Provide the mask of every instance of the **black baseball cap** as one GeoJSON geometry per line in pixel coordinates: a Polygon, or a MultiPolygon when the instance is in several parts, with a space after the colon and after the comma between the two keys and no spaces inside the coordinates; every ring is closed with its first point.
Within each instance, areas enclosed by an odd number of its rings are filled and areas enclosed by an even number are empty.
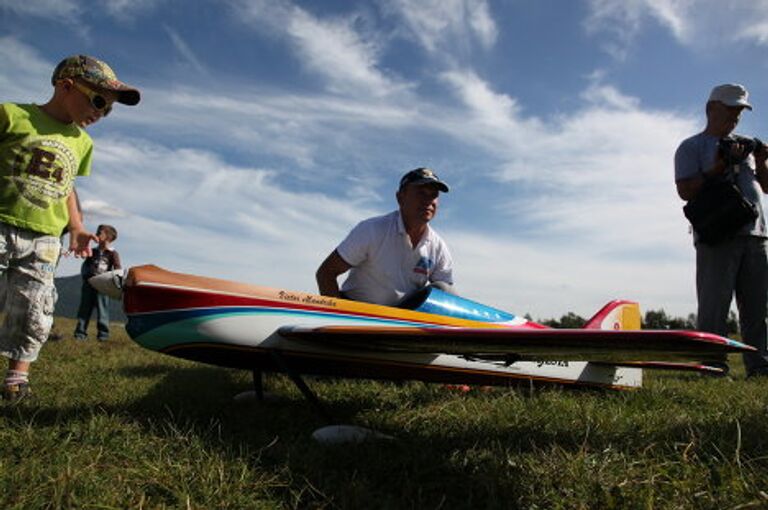
{"type": "Polygon", "coordinates": [[[449,188],[447,184],[440,180],[434,171],[425,167],[421,167],[408,172],[401,178],[398,190],[402,190],[406,185],[411,184],[423,185],[424,184],[433,184],[437,185],[438,189],[443,192],[449,192],[449,188]]]}

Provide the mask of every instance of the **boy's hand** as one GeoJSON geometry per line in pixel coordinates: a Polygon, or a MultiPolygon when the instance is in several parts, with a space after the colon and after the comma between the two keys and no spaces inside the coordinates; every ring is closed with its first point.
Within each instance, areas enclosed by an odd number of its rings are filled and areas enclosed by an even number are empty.
{"type": "Polygon", "coordinates": [[[78,258],[84,258],[92,256],[91,242],[98,242],[98,238],[93,234],[81,228],[77,228],[69,231],[69,247],[68,254],[71,254],[78,258]]]}

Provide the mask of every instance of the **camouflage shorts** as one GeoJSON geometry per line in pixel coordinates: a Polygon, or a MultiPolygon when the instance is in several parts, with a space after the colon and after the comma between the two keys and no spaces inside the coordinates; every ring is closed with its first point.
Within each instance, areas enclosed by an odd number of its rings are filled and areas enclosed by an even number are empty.
{"type": "Polygon", "coordinates": [[[31,362],[36,360],[43,343],[47,340],[53,321],[53,311],[56,298],[54,279],[61,246],[60,238],[17,228],[0,222],[0,302],[5,315],[4,321],[0,329],[0,354],[14,360],[31,362]]]}

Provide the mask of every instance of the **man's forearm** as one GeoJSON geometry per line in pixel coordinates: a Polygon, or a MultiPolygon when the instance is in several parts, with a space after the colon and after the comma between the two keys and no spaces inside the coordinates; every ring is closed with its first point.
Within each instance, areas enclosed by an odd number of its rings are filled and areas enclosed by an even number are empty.
{"type": "Polygon", "coordinates": [[[688,201],[695,197],[699,192],[707,179],[723,175],[727,169],[727,165],[718,157],[713,166],[692,178],[680,180],[676,182],[678,194],[681,199],[688,201]]]}
{"type": "Polygon", "coordinates": [[[320,294],[324,296],[335,297],[341,297],[339,288],[337,278],[327,274],[319,273],[316,276],[318,287],[320,294]]]}
{"type": "Polygon", "coordinates": [[[765,161],[761,162],[763,163],[757,162],[755,171],[757,180],[761,187],[764,193],[768,193],[768,165],[765,161]]]}
{"type": "Polygon", "coordinates": [[[347,271],[352,267],[334,250],[322,263],[316,272],[316,279],[320,294],[325,296],[334,297],[341,297],[341,295],[337,279],[339,276],[347,271]]]}

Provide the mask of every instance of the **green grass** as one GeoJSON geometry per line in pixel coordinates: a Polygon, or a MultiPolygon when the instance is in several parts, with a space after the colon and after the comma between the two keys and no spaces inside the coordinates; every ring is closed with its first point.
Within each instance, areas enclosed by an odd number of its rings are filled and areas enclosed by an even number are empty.
{"type": "MultiPolygon", "coordinates": [[[[341,422],[367,426],[397,437],[392,441],[340,446],[317,445],[309,435],[323,423],[284,376],[268,376],[266,383],[280,399],[261,403],[233,401],[233,395],[250,388],[249,373],[186,362],[141,349],[117,326],[109,343],[63,341],[47,343],[31,374],[36,400],[23,406],[0,406],[0,509],[70,508],[346,508],[440,509],[527,508],[533,509],[584,508],[672,508],[768,508],[768,380],[746,380],[736,358],[733,381],[671,373],[647,375],[644,390],[618,393],[561,390],[499,389],[458,394],[437,385],[313,379],[307,381],[341,422]]],[[[60,331],[72,331],[72,321],[56,319],[60,331]]]]}

